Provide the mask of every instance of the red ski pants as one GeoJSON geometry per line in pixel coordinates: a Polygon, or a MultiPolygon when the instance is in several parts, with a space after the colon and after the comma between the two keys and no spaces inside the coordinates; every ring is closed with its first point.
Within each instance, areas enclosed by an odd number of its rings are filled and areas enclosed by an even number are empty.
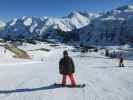
{"type": "Polygon", "coordinates": [[[66,85],[66,80],[67,76],[70,78],[71,82],[72,85],[76,85],[76,82],[74,78],[73,74],[68,74],[70,75],[63,75],[62,84],[65,85],[66,85]]]}

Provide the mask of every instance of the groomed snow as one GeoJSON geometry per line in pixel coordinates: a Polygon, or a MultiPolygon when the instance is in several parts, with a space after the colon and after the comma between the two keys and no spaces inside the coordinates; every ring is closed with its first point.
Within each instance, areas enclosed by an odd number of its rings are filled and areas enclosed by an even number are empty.
{"type": "MultiPolygon", "coordinates": [[[[45,44],[39,43],[41,44],[33,45],[29,44],[25,44],[25,46],[20,47],[27,51],[31,54],[33,55],[33,60],[28,60],[26,61],[21,59],[18,64],[18,60],[14,59],[14,61],[15,62],[13,62],[8,59],[12,59],[14,58],[9,57],[12,55],[8,52],[7,52],[0,57],[0,62],[4,64],[5,65],[0,65],[0,100],[132,100],[133,96],[133,64],[133,60],[125,60],[124,64],[128,67],[122,68],[117,67],[118,61],[117,59],[113,59],[107,58],[100,54],[103,51],[96,53],[91,52],[84,55],[83,55],[78,52],[72,52],[73,48],[69,46],[61,45],[58,47],[50,47],[49,44],[45,44]],[[86,83],[86,87],[82,89],[76,88],[56,88],[52,86],[53,83],[62,81],[61,80],[61,76],[59,75],[58,68],[58,62],[59,60],[62,56],[62,51],[64,50],[68,50],[70,55],[74,60],[76,68],[76,71],[75,76],[78,84],[82,83],[86,83]],[[44,47],[52,50],[50,52],[36,51],[28,51],[32,49],[41,48],[39,47],[44,47]],[[4,62],[3,59],[7,60],[7,62],[4,62]]],[[[2,54],[3,53],[2,48],[0,48],[0,53],[2,54]]]]}

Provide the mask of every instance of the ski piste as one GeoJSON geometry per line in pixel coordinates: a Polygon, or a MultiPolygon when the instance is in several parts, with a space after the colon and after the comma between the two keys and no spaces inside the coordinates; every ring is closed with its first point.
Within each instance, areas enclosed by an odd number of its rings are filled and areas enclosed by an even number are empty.
{"type": "MultiPolygon", "coordinates": [[[[30,54],[34,56],[32,60],[16,59],[10,57],[11,53],[12,52],[6,52],[6,56],[3,52],[4,48],[0,48],[1,52],[0,57],[1,57],[0,64],[0,72],[1,70],[0,77],[1,82],[0,85],[0,100],[37,100],[41,99],[52,100],[107,100],[132,100],[133,97],[132,92],[133,84],[132,86],[133,80],[133,69],[132,71],[133,65],[133,61],[131,57],[125,60],[125,67],[118,67],[119,63],[118,59],[107,59],[102,55],[101,54],[102,50],[97,53],[90,52],[86,53],[86,57],[79,57],[80,52],[73,52],[71,51],[71,47],[64,45],[60,44],[59,48],[54,47],[50,47],[50,44],[47,44],[47,43],[40,46],[40,44],[33,45],[29,44],[26,44],[26,46],[19,46],[25,50],[33,50],[36,48],[50,48],[52,52],[38,51],[30,51],[30,54]],[[86,86],[83,88],[72,88],[55,86],[54,83],[61,83],[62,77],[63,76],[59,75],[58,68],[58,64],[57,64],[59,60],[62,56],[62,51],[67,50],[65,49],[70,49],[69,53],[72,57],[74,60],[76,67],[76,71],[75,75],[76,81],[77,84],[81,84],[85,83],[86,86]],[[45,59],[42,62],[41,59],[45,59]]],[[[69,79],[68,80],[68,84],[71,83],[69,79]]]]}
{"type": "Polygon", "coordinates": [[[61,87],[62,87],[75,88],[83,88],[87,85],[85,84],[78,84],[75,86],[69,84],[63,85],[59,83],[54,83],[54,86],[61,87]]]}

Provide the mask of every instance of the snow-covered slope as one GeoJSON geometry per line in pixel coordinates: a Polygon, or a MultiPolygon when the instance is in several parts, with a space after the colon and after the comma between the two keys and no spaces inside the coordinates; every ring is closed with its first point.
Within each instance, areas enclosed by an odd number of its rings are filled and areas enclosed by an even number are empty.
{"type": "Polygon", "coordinates": [[[106,13],[92,21],[89,25],[85,27],[80,29],[79,32],[81,36],[81,41],[92,43],[102,44],[111,43],[116,43],[121,44],[131,42],[133,42],[133,23],[132,25],[133,19],[133,5],[126,5],[110,11],[106,13]]]}
{"type": "MultiPolygon", "coordinates": [[[[20,48],[22,48],[29,52],[27,53],[33,54],[33,59],[25,62],[24,60],[16,60],[16,62],[14,58],[13,62],[9,61],[9,51],[4,54],[3,53],[3,48],[0,48],[0,53],[6,56],[0,57],[0,92],[0,100],[69,100],[105,100],[132,100],[133,96],[133,92],[132,94],[133,88],[133,69],[132,71],[133,65],[133,61],[131,60],[124,60],[125,68],[121,68],[117,67],[118,65],[118,60],[116,59],[112,59],[105,57],[99,52],[98,53],[90,52],[84,55],[82,55],[78,52],[72,52],[72,47],[61,45],[58,47],[50,47],[49,44],[41,44],[35,45],[25,44],[25,45],[20,48]],[[75,72],[74,76],[76,79],[77,84],[80,84],[85,83],[87,87],[83,88],[59,88],[52,85],[56,82],[60,83],[62,79],[62,77],[59,73],[58,68],[58,63],[60,59],[62,56],[62,51],[64,50],[69,50],[69,54],[73,59],[75,63],[76,72],[75,72]],[[51,49],[51,51],[50,52],[40,51],[28,51],[29,50],[38,48],[43,47],[51,49]]],[[[67,80],[68,84],[70,84],[69,80],[68,82],[67,80]]]]}

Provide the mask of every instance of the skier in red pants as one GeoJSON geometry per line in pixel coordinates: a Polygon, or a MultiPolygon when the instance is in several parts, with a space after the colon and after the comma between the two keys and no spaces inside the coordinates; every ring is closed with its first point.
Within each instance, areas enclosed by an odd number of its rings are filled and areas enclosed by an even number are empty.
{"type": "Polygon", "coordinates": [[[68,52],[66,51],[64,51],[63,54],[63,58],[61,58],[61,60],[59,62],[59,70],[61,75],[63,75],[62,84],[62,86],[65,86],[66,84],[66,80],[67,76],[70,78],[72,86],[76,86],[76,83],[73,75],[75,71],[75,68],[74,63],[71,57],[68,56],[68,52]]]}

